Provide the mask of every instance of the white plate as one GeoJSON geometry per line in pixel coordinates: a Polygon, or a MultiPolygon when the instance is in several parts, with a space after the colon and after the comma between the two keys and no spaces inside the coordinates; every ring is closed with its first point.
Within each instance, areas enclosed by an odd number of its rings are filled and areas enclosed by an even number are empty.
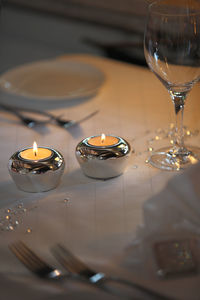
{"type": "Polygon", "coordinates": [[[8,92],[22,96],[47,100],[64,99],[69,99],[89,96],[97,92],[104,80],[104,74],[95,67],[87,63],[69,60],[54,59],[52,60],[46,60],[19,66],[11,70],[9,70],[0,76],[0,88],[8,92]]]}

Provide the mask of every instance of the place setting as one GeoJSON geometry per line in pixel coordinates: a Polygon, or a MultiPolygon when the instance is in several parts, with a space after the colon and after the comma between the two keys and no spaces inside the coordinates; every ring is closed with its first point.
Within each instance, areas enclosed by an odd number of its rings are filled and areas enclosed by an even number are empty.
{"type": "Polygon", "coordinates": [[[49,125],[55,125],[65,129],[72,133],[71,127],[75,126],[80,129],[79,124],[94,116],[99,110],[97,109],[93,111],[84,113],[79,119],[75,120],[68,119],[63,112],[63,110],[92,100],[98,93],[105,81],[105,75],[100,69],[89,63],[73,58],[70,56],[60,56],[47,60],[42,60],[18,66],[1,74],[0,83],[1,94],[2,92],[0,107],[1,113],[5,115],[8,119],[14,117],[24,126],[42,134],[47,134],[49,125]],[[62,114],[50,112],[55,109],[60,111],[62,109],[62,114]],[[9,96],[9,101],[6,100],[9,96]]]}
{"type": "Polygon", "coordinates": [[[149,7],[144,36],[144,53],[149,69],[139,66],[129,65],[98,57],[76,55],[71,57],[67,55],[34,62],[12,68],[0,75],[0,89],[11,101],[1,101],[0,110],[17,119],[16,125],[2,122],[0,180],[1,194],[0,213],[1,265],[0,270],[1,294],[8,300],[25,298],[46,300],[79,299],[160,299],[199,300],[200,255],[199,208],[200,192],[199,188],[200,160],[199,135],[198,87],[200,76],[199,58],[200,8],[197,1],[179,0],[176,5],[170,0],[153,2],[149,7]],[[43,136],[35,128],[51,128],[43,136]],[[190,107],[185,109],[186,123],[182,120],[186,103],[190,107]],[[175,121],[171,121],[175,114],[175,121]]]}
{"type": "Polygon", "coordinates": [[[19,66],[2,74],[0,78],[0,86],[3,91],[14,95],[18,95],[35,100],[39,99],[42,101],[53,101],[66,100],[70,101],[71,99],[87,97],[95,95],[105,80],[103,72],[94,66],[93,65],[71,59],[66,56],[64,57],[58,57],[48,60],[38,61],[19,66]]]}

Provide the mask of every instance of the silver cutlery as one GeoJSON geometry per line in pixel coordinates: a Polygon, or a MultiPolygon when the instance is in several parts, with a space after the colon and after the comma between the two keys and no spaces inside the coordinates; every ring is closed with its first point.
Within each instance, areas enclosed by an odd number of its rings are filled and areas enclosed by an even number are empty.
{"type": "Polygon", "coordinates": [[[141,285],[128,280],[113,276],[107,276],[103,273],[94,271],[90,268],[78,258],[67,249],[61,245],[57,244],[59,245],[57,245],[51,249],[55,257],[68,272],[78,275],[88,280],[91,284],[100,285],[104,284],[105,281],[110,281],[117,282],[121,284],[126,285],[130,287],[135,288],[140,291],[144,293],[148,296],[152,296],[154,300],[155,299],[160,299],[167,300],[172,299],[172,298],[161,295],[161,294],[141,285]]]}
{"type": "Polygon", "coordinates": [[[11,107],[6,105],[0,104],[0,107],[9,112],[10,113],[11,113],[18,117],[18,118],[22,123],[23,124],[28,127],[31,128],[36,127],[34,126],[44,125],[50,122],[49,118],[46,120],[41,120],[26,116],[23,114],[17,109],[15,109],[11,107]]]}
{"type": "MultiPolygon", "coordinates": [[[[95,110],[95,111],[80,119],[75,121],[76,120],[72,120],[66,119],[65,118],[61,116],[57,116],[49,112],[32,109],[23,109],[25,108],[21,109],[23,111],[40,115],[43,115],[50,119],[45,121],[49,122],[53,122],[57,125],[66,129],[75,125],[77,125],[90,118],[97,114],[99,111],[100,110],[95,110]]],[[[19,110],[19,108],[14,108],[17,110],[19,110]]]]}
{"type": "Polygon", "coordinates": [[[63,277],[58,269],[52,267],[45,262],[39,257],[28,247],[23,243],[23,242],[19,241],[15,243],[14,243],[9,246],[10,249],[15,255],[30,271],[36,275],[41,278],[54,279],[58,279],[63,277]]]}
{"type": "Polygon", "coordinates": [[[13,254],[17,257],[20,262],[25,265],[25,267],[35,275],[40,278],[56,280],[65,279],[67,278],[73,280],[84,281],[81,277],[74,274],[68,272],[66,273],[61,272],[60,270],[52,266],[47,263],[42,259],[32,250],[24,243],[22,241],[18,241],[9,245],[9,248],[13,254]]]}
{"type": "MultiPolygon", "coordinates": [[[[88,267],[82,262],[73,255],[73,254],[63,247],[59,245],[53,248],[53,252],[56,257],[68,272],[64,274],[58,269],[49,265],[42,259],[31,250],[27,245],[20,241],[12,243],[9,247],[12,252],[19,260],[22,263],[35,275],[40,278],[51,280],[58,280],[66,278],[80,281],[88,283],[93,284],[98,288],[102,288],[105,292],[114,294],[105,286],[100,284],[107,280],[116,281],[123,284],[126,284],[139,290],[146,293],[147,296],[153,296],[153,299],[172,299],[163,296],[150,290],[132,282],[118,278],[110,277],[105,276],[105,274],[98,272],[98,273],[94,271],[88,267]]],[[[118,294],[114,293],[116,296],[120,296],[118,294]]]]}
{"type": "Polygon", "coordinates": [[[67,120],[62,118],[63,117],[58,117],[51,115],[52,119],[56,121],[57,125],[62,126],[60,127],[66,128],[66,129],[75,125],[77,125],[87,120],[95,115],[100,111],[98,110],[95,111],[80,119],[75,121],[71,120],[67,120]]]}
{"type": "Polygon", "coordinates": [[[52,122],[61,127],[67,129],[70,127],[77,125],[88,119],[92,117],[99,112],[97,110],[78,120],[77,121],[66,119],[61,116],[55,116],[54,114],[44,111],[43,111],[32,109],[19,108],[3,104],[0,103],[0,108],[1,108],[15,115],[19,118],[22,123],[30,128],[33,128],[39,125],[45,125],[48,123],[52,123],[52,122]],[[22,111],[26,113],[29,113],[37,115],[41,115],[45,117],[46,117],[45,121],[31,116],[26,116],[22,111]]]}
{"type": "MultiPolygon", "coordinates": [[[[9,246],[9,247],[12,252],[19,260],[22,263],[35,275],[40,278],[50,280],[55,280],[58,282],[62,279],[68,279],[75,280],[79,282],[87,283],[89,282],[85,280],[85,278],[76,274],[70,273],[62,274],[58,269],[53,267],[48,264],[31,250],[27,245],[20,241],[13,243],[9,246]]],[[[100,288],[103,290],[108,293],[112,293],[110,291],[103,287],[97,286],[95,287],[100,288]]],[[[124,298],[127,299],[129,298],[124,298]]]]}

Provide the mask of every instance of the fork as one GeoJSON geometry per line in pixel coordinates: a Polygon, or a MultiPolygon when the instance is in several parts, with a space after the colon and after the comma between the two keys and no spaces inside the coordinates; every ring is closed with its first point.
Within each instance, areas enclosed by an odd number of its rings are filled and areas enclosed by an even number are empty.
{"type": "Polygon", "coordinates": [[[0,107],[12,114],[13,114],[18,117],[19,120],[25,125],[30,128],[32,128],[38,125],[44,125],[50,122],[50,120],[49,116],[47,120],[38,120],[31,117],[26,116],[20,112],[20,110],[10,106],[2,104],[0,104],[0,107]]]}
{"type": "MultiPolygon", "coordinates": [[[[48,264],[38,256],[26,245],[23,242],[19,241],[18,242],[12,243],[9,247],[13,254],[33,273],[37,276],[44,279],[58,280],[59,279],[68,278],[84,282],[86,280],[87,282],[95,284],[101,281],[110,279],[102,273],[97,273],[90,269],[78,259],[71,254],[73,258],[73,262],[71,263],[69,269],[65,264],[64,267],[70,272],[66,274],[62,274],[58,269],[53,267],[48,264]],[[76,264],[76,268],[79,268],[79,271],[74,271],[73,264],[76,264]]],[[[155,294],[158,299],[168,299],[170,298],[162,297],[161,296],[152,292],[145,288],[142,288],[136,284],[135,286],[131,281],[132,288],[133,286],[147,293],[147,295],[153,295],[155,300],[155,294]]],[[[113,293],[105,288],[105,287],[100,285],[96,285],[96,287],[103,288],[104,292],[113,293]]],[[[61,246],[57,246],[61,249],[63,248],[65,255],[67,250],[61,246]]],[[[121,283],[127,283],[122,280],[121,283]]]]}
{"type": "Polygon", "coordinates": [[[23,243],[23,242],[20,241],[13,243],[9,246],[10,249],[15,255],[30,271],[36,275],[41,278],[52,279],[59,279],[64,277],[58,269],[52,267],[45,262],[39,257],[27,246],[23,243]]]}
{"type": "Polygon", "coordinates": [[[53,121],[55,124],[61,127],[66,129],[75,125],[77,125],[88,119],[92,117],[99,112],[98,111],[98,110],[95,111],[82,118],[79,120],[75,121],[63,118],[62,116],[57,116],[49,112],[37,110],[38,109],[32,109],[20,108],[0,103],[0,108],[2,108],[7,111],[15,115],[20,119],[22,123],[30,128],[33,128],[38,125],[44,125],[53,121]],[[38,115],[42,115],[46,117],[48,119],[42,120],[36,118],[30,117],[25,116],[21,111],[38,115]]]}
{"type": "MultiPolygon", "coordinates": [[[[71,273],[66,273],[62,274],[58,269],[53,267],[48,264],[33,252],[27,245],[20,241],[17,242],[11,244],[9,247],[12,252],[19,260],[21,262],[33,273],[38,277],[43,279],[54,280],[58,281],[58,280],[66,278],[80,282],[87,283],[88,283],[85,278],[77,274],[71,273]]],[[[103,287],[102,288],[106,293],[111,293],[110,291],[103,287]]]]}
{"type": "Polygon", "coordinates": [[[90,283],[98,286],[103,284],[107,281],[111,281],[120,283],[121,284],[126,285],[130,287],[135,288],[140,291],[144,293],[148,296],[150,296],[154,297],[153,299],[173,300],[172,299],[172,298],[164,296],[159,293],[152,290],[141,285],[128,280],[112,276],[107,276],[103,273],[94,271],[90,268],[78,258],[67,249],[58,243],[56,246],[51,249],[51,250],[55,257],[68,272],[72,273],[84,278],[90,283]]]}
{"type": "MultiPolygon", "coordinates": [[[[98,110],[93,111],[95,112],[90,113],[82,118],[76,121],[64,118],[64,117],[61,116],[63,115],[57,116],[52,113],[46,111],[42,111],[34,109],[29,109],[23,108],[22,111],[36,114],[45,116],[49,119],[42,121],[34,119],[35,125],[39,122],[49,123],[53,121],[55,124],[66,129],[75,125],[77,125],[90,118],[97,114],[100,111],[98,110]]],[[[14,108],[9,107],[10,110],[14,110],[14,112],[19,112],[19,110],[21,109],[12,107],[14,108]]],[[[3,108],[3,105],[0,104],[0,106],[2,106],[3,108]]],[[[6,107],[8,107],[7,104],[6,107]]],[[[5,104],[4,106],[5,107],[5,104]]]]}
{"type": "MultiPolygon", "coordinates": [[[[78,279],[78,282],[88,283],[89,282],[85,280],[85,278],[76,274],[71,273],[63,274],[57,269],[53,267],[48,264],[33,252],[27,245],[20,241],[13,243],[12,244],[8,246],[12,252],[19,260],[21,262],[35,275],[40,278],[45,279],[52,280],[56,280],[57,282],[61,279],[67,278],[73,280],[77,281],[78,279]]],[[[106,293],[111,293],[110,291],[103,287],[102,288],[106,293]]]]}

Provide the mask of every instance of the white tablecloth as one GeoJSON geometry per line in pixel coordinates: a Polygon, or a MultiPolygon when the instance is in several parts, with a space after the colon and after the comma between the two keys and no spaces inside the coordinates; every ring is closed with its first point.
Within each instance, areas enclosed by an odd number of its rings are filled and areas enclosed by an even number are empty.
{"type": "MultiPolygon", "coordinates": [[[[29,274],[8,249],[8,244],[12,241],[19,239],[24,241],[48,261],[55,264],[55,260],[49,252],[49,248],[58,242],[62,243],[94,268],[106,271],[111,274],[126,274],[126,269],[122,270],[112,263],[114,257],[123,256],[124,251],[134,239],[138,225],[143,224],[143,212],[142,208],[145,201],[161,191],[167,182],[175,173],[158,170],[145,163],[149,153],[148,149],[149,145],[148,140],[155,138],[157,129],[165,129],[174,119],[173,107],[168,94],[164,87],[148,69],[87,55],[63,55],[62,59],[71,59],[88,63],[98,67],[105,75],[105,81],[98,94],[92,98],[67,101],[50,101],[25,98],[8,94],[1,92],[1,101],[14,105],[32,107],[39,109],[46,109],[57,115],[62,114],[70,119],[78,119],[97,109],[99,113],[92,118],[82,123],[80,127],[76,127],[66,130],[50,124],[46,130],[31,130],[20,124],[18,119],[0,111],[0,207],[1,221],[6,217],[6,209],[16,210],[16,214],[13,218],[20,223],[15,230],[0,230],[0,271],[2,275],[2,283],[4,300],[17,299],[23,296],[21,285],[23,286],[25,296],[28,284],[24,284],[24,274],[29,274]],[[19,149],[31,146],[35,139],[39,146],[47,146],[59,150],[64,156],[66,163],[65,171],[61,183],[55,190],[44,193],[30,194],[18,190],[8,174],[7,164],[10,156],[19,149]],[[123,137],[129,142],[135,151],[132,155],[129,167],[122,176],[105,181],[88,178],[83,174],[75,157],[75,148],[79,141],[88,136],[102,133],[111,134],[123,137]],[[7,287],[5,275],[16,279],[16,273],[23,278],[22,283],[10,280],[7,287]],[[14,298],[11,287],[20,286],[18,298],[14,298]],[[22,204],[26,211],[22,212],[17,206],[22,204]],[[26,233],[28,228],[32,233],[26,233]],[[63,201],[67,198],[68,202],[63,201]]],[[[185,111],[185,124],[192,129],[200,129],[199,111],[199,85],[189,95],[185,111]]],[[[34,286],[35,294],[38,287],[40,293],[33,299],[62,299],[63,291],[59,288],[52,287],[51,297],[46,294],[45,287],[37,280],[34,286]]],[[[87,288],[83,286],[80,295],[75,285],[70,285],[69,299],[90,299],[94,298],[93,291],[87,296],[87,288]]],[[[177,299],[188,299],[188,292],[184,293],[181,286],[177,284],[177,299]]],[[[132,268],[132,278],[151,286],[151,279],[142,281],[142,275],[138,275],[132,268]]],[[[5,59],[11,57],[11,47],[8,56],[4,52],[2,64],[6,66],[5,59]]],[[[163,291],[159,281],[154,281],[154,288],[163,291]]],[[[173,296],[174,291],[164,289],[164,293],[173,296]]],[[[159,142],[153,141],[152,147],[159,147],[159,142]]],[[[199,287],[194,279],[194,287],[200,293],[199,287]]],[[[100,299],[106,299],[107,295],[104,292],[100,299]]],[[[23,54],[23,43],[18,45],[23,54]]],[[[199,138],[195,136],[194,143],[198,144],[199,138]]],[[[168,139],[160,143],[169,143],[168,139]]],[[[187,291],[187,283],[183,286],[187,291]]],[[[17,65],[16,59],[12,66],[17,65]]],[[[190,138],[188,142],[194,141],[190,138]]]]}

